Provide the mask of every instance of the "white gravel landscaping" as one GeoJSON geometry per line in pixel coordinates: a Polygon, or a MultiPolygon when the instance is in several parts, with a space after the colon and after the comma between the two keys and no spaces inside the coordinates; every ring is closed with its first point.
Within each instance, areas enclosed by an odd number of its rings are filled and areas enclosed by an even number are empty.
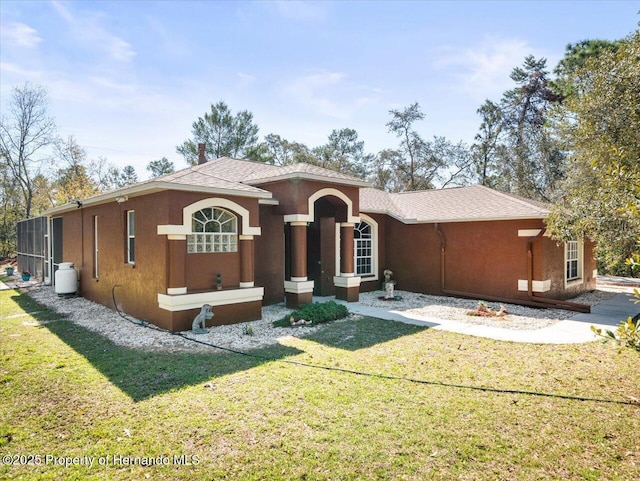
{"type": "MultiPolygon", "coordinates": [[[[137,325],[141,321],[125,316],[133,322],[125,320],[115,311],[81,297],[63,298],[56,295],[51,286],[35,286],[28,289],[28,294],[39,302],[61,314],[74,323],[105,336],[116,344],[146,350],[215,352],[211,348],[159,329],[137,325]]],[[[395,291],[402,299],[397,301],[386,301],[378,299],[383,295],[381,291],[360,294],[360,304],[397,311],[405,311],[425,317],[514,329],[539,329],[572,317],[576,312],[553,309],[539,309],[509,304],[505,305],[508,314],[503,318],[491,318],[471,316],[466,314],[477,307],[477,301],[457,298],[433,296],[402,291],[395,291]]],[[[263,307],[261,320],[230,325],[210,327],[206,334],[195,335],[189,331],[182,333],[186,337],[236,350],[244,351],[273,344],[287,337],[304,337],[322,328],[322,325],[293,328],[273,327],[271,323],[292,311],[281,304],[263,307]]],[[[605,286],[595,291],[578,297],[573,301],[593,305],[619,293],[621,288],[605,286]]],[[[496,303],[487,303],[494,311],[501,307],[496,303]]],[[[352,315],[347,320],[357,317],[352,315]]]]}
{"type": "MultiPolygon", "coordinates": [[[[165,331],[156,329],[152,324],[148,327],[139,326],[122,318],[116,311],[81,297],[65,298],[57,296],[52,287],[44,286],[29,290],[29,295],[39,302],[63,315],[69,320],[92,331],[99,333],[119,345],[148,350],[187,351],[213,352],[211,348],[165,331]]],[[[181,333],[185,336],[224,347],[243,351],[277,343],[279,339],[287,336],[302,337],[317,331],[321,326],[306,326],[298,328],[273,327],[272,322],[291,312],[281,304],[262,308],[263,318],[256,321],[208,328],[206,334],[193,334],[189,331],[181,333]],[[244,330],[250,326],[253,335],[246,334],[244,330]]],[[[127,315],[127,318],[139,323],[140,321],[127,315]]]]}
{"type": "MultiPolygon", "coordinates": [[[[364,305],[392,310],[436,319],[456,321],[471,324],[522,330],[533,330],[543,328],[577,315],[573,311],[554,309],[541,309],[511,304],[503,304],[492,302],[484,302],[488,307],[495,311],[499,310],[502,304],[506,307],[507,315],[503,317],[490,317],[472,316],[468,314],[476,309],[479,301],[467,299],[429,295],[396,290],[395,294],[402,299],[391,301],[380,299],[385,294],[381,291],[375,291],[360,294],[359,302],[364,305]]],[[[586,293],[571,300],[572,302],[593,305],[616,295],[619,291],[614,288],[601,288],[590,293],[586,293]]]]}

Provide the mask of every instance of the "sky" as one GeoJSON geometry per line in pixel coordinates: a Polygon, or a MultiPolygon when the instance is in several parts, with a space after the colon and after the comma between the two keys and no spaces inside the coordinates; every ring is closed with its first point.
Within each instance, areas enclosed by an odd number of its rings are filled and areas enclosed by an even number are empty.
{"type": "Polygon", "coordinates": [[[149,176],[146,165],[165,156],[181,169],[187,165],[175,147],[191,137],[192,123],[222,99],[233,111],[250,110],[262,138],[271,133],[314,147],[325,143],[332,130],[348,127],[357,131],[367,153],[398,147],[398,139],[388,132],[389,111],[418,102],[427,117],[414,126],[425,139],[441,135],[454,142],[472,143],[481,121],[476,111],[487,98],[498,102],[503,92],[514,86],[508,74],[529,55],[546,58],[550,72],[562,57],[567,44],[586,39],[622,39],[638,27],[640,1],[333,1],[313,2],[291,1],[29,1],[1,0],[0,5],[0,108],[4,116],[14,87],[30,82],[48,89],[48,113],[55,118],[61,137],[73,135],[92,160],[101,157],[121,168],[132,164],[141,180],[149,176]]]}

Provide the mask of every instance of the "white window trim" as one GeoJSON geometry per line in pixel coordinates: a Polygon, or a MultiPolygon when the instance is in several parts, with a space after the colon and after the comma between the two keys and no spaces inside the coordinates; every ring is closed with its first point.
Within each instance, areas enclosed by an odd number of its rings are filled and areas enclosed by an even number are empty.
{"type": "Polygon", "coordinates": [[[127,213],[127,263],[135,266],[135,211],[133,210],[128,210],[127,213]],[[133,235],[131,232],[131,218],[133,215],[133,235]],[[131,245],[131,239],[134,239],[134,248],[132,252],[131,245]]]}
{"type": "Polygon", "coordinates": [[[99,279],[99,254],[98,231],[98,216],[93,216],[94,227],[93,225],[94,231],[94,246],[93,244],[94,252],[94,279],[99,279]]]}
{"type": "Polygon", "coordinates": [[[227,232],[222,231],[218,232],[193,232],[193,227],[191,233],[187,235],[187,254],[207,254],[230,253],[238,252],[238,217],[235,213],[220,207],[205,207],[193,213],[192,216],[205,209],[218,210],[233,218],[221,223],[217,219],[213,219],[221,225],[233,221],[235,225],[235,231],[227,232]],[[202,251],[198,252],[196,247],[200,244],[197,237],[204,238],[208,238],[203,245],[211,245],[213,249],[217,245],[221,247],[221,250],[202,251]],[[191,250],[192,246],[195,250],[191,250]]]}
{"type": "Polygon", "coordinates": [[[183,225],[157,225],[157,235],[187,235],[192,233],[191,220],[192,214],[201,209],[209,207],[216,208],[222,208],[231,211],[241,218],[242,226],[242,234],[247,235],[261,235],[261,227],[250,227],[250,212],[245,208],[235,202],[228,199],[215,197],[200,200],[183,208],[183,225]]]}
{"type": "Polygon", "coordinates": [[[564,247],[564,255],[563,274],[565,281],[565,288],[571,287],[573,286],[582,284],[584,281],[584,274],[583,270],[584,262],[584,244],[582,240],[575,240],[573,241],[565,242],[564,247]],[[569,242],[573,242],[577,243],[577,269],[578,277],[574,279],[567,279],[567,264],[569,260],[568,255],[569,247],[569,242]]]}
{"type": "MultiPolygon", "coordinates": [[[[379,233],[378,223],[372,218],[366,214],[360,213],[359,215],[360,221],[366,222],[371,226],[372,252],[372,275],[365,275],[361,276],[362,282],[375,281],[379,280],[378,270],[379,262],[378,255],[379,233]]],[[[335,257],[336,261],[335,266],[335,270],[337,276],[341,276],[340,267],[340,244],[341,240],[340,233],[340,223],[336,223],[335,257]]],[[[355,259],[355,248],[354,251],[354,271],[356,270],[355,259]]]]}

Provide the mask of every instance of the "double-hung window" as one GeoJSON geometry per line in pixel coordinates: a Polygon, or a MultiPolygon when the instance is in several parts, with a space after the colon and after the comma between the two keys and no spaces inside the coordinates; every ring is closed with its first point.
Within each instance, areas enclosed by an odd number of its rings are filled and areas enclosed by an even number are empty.
{"type": "Polygon", "coordinates": [[[230,252],[237,252],[238,248],[238,227],[237,216],[230,212],[223,209],[211,207],[199,210],[192,215],[192,234],[187,236],[187,253],[207,253],[230,252]]]}
{"type": "Polygon", "coordinates": [[[579,241],[567,241],[565,245],[566,273],[566,281],[573,281],[581,278],[581,246],[579,241]]]}
{"type": "Polygon", "coordinates": [[[127,212],[127,264],[135,264],[135,211],[131,210],[127,212]]]}

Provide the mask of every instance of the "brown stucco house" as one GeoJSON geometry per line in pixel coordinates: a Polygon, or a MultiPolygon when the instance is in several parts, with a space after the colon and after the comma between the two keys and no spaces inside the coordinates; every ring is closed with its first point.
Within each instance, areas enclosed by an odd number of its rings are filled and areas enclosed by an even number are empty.
{"type": "Polygon", "coordinates": [[[263,305],[285,301],[291,308],[311,301],[313,295],[330,296],[356,302],[359,292],[381,289],[383,269],[392,269],[398,289],[433,294],[455,295],[545,305],[552,299],[566,299],[595,288],[595,265],[592,242],[577,240],[560,245],[545,235],[545,219],[550,211],[543,205],[481,186],[393,194],[373,189],[364,180],[307,164],[279,166],[229,158],[206,161],[201,154],[200,164],[168,175],[48,210],[51,273],[60,262],[73,262],[79,272],[81,296],[113,308],[115,297],[119,310],[172,331],[188,330],[203,304],[211,304],[215,315],[210,324],[224,324],[259,319],[263,305]]]}

